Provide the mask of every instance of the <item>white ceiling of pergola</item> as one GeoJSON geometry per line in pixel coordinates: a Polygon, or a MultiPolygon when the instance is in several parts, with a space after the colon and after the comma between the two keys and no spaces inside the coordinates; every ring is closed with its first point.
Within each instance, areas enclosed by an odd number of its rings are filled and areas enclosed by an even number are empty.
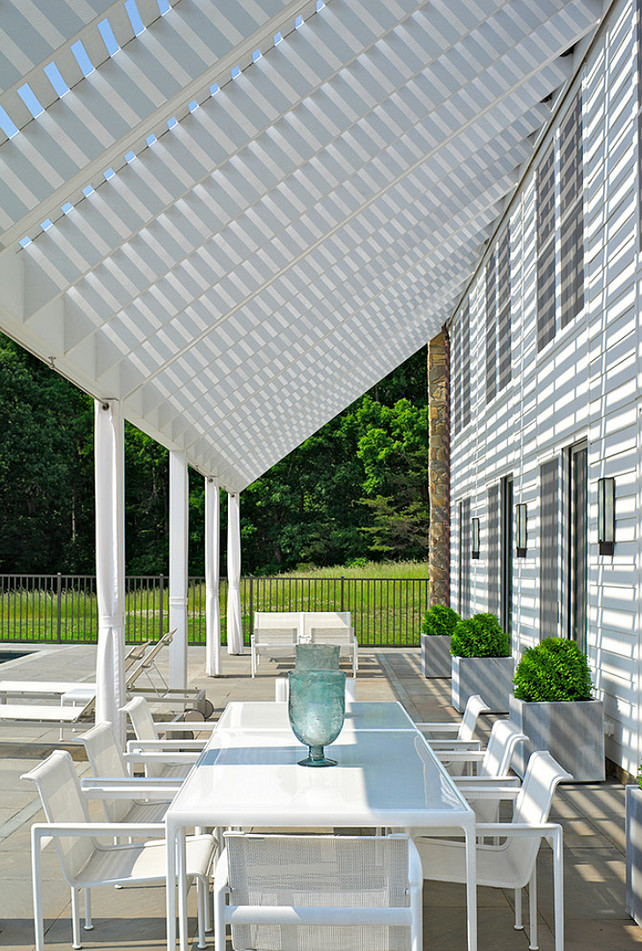
{"type": "Polygon", "coordinates": [[[601,0],[328,0],[327,4],[281,0],[136,0],[135,30],[122,0],[0,0],[0,127],[0,197],[0,328],[95,397],[120,399],[126,418],[232,491],[240,491],[438,332],[455,306],[550,114],[551,98],[569,81],[577,55],[561,55],[592,35],[602,16],[601,0]],[[78,65],[79,40],[91,64],[78,65]]]}

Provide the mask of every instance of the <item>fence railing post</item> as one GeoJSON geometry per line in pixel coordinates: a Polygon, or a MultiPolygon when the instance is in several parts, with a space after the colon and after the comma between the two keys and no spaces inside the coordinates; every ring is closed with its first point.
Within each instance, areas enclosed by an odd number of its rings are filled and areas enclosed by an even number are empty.
{"type": "Polygon", "coordinates": [[[62,617],[62,576],[59,571],[57,574],[57,639],[58,643],[61,643],[62,617]]]}
{"type": "Polygon", "coordinates": [[[340,583],[341,581],[340,588],[340,611],[343,612],[344,610],[344,580],[345,582],[344,576],[341,576],[340,583]]]}
{"type": "Polygon", "coordinates": [[[161,572],[159,575],[159,639],[163,636],[164,630],[164,577],[161,572]]]}
{"type": "Polygon", "coordinates": [[[253,577],[250,573],[249,578],[249,617],[248,621],[249,629],[248,635],[251,640],[253,629],[253,577]]]}

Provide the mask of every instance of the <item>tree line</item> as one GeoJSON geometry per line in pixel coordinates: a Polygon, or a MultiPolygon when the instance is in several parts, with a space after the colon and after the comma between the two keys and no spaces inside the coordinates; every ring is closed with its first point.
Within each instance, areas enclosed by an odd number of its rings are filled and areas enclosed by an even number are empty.
{"type": "MultiPolygon", "coordinates": [[[[426,348],[422,349],[287,456],[240,494],[243,572],[261,574],[287,570],[304,564],[325,565],[358,563],[358,559],[424,558],[427,553],[428,523],[427,455],[428,435],[426,348]]],[[[94,573],[94,542],[93,400],[9,339],[0,335],[0,573],[94,573]]],[[[125,436],[126,571],[130,574],[167,573],[169,518],[168,506],[169,470],[167,450],[128,423],[125,436]]],[[[204,478],[190,469],[190,574],[203,574],[204,478]]],[[[224,542],[226,527],[226,493],[221,493],[221,528],[224,542]]]]}

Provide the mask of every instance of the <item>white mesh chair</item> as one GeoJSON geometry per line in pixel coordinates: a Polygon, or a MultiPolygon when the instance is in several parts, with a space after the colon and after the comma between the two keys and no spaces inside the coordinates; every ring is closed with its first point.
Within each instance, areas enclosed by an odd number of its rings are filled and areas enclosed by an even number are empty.
{"type": "MultiPolygon", "coordinates": [[[[563,883],[562,830],[561,825],[547,822],[555,789],[560,782],[571,780],[572,776],[560,766],[547,751],[538,751],[531,755],[522,786],[490,789],[470,786],[470,792],[475,798],[514,799],[513,820],[502,823],[478,823],[477,828],[477,885],[515,890],[515,928],[522,929],[521,888],[529,887],[530,949],[537,949],[537,918],[536,861],[542,839],[548,839],[553,850],[554,911],[555,923],[555,951],[563,951],[563,883]],[[497,838],[498,844],[481,841],[489,837],[497,838]]],[[[415,841],[420,855],[425,879],[461,883],[466,881],[465,847],[462,841],[416,837],[415,841]]]]}
{"type": "Polygon", "coordinates": [[[251,662],[252,678],[256,675],[261,655],[277,659],[285,657],[293,657],[300,632],[300,614],[289,612],[254,612],[254,629],[251,639],[251,662]]]}
{"type": "MultiPolygon", "coordinates": [[[[78,900],[80,889],[85,890],[85,929],[92,929],[90,890],[93,886],[124,884],[151,884],[166,881],[166,850],[164,838],[133,844],[103,845],[95,837],[103,837],[164,835],[164,826],[159,823],[101,823],[91,822],[70,753],[59,750],[54,752],[42,763],[20,778],[36,783],[47,821],[32,826],[32,861],[35,939],[36,951],[43,951],[44,939],[41,852],[53,838],[64,878],[71,889],[73,948],[81,948],[80,923],[78,900]]],[[[216,840],[210,835],[187,837],[188,880],[198,882],[198,947],[205,948],[205,931],[211,927],[207,897],[208,875],[215,854],[216,840]]]]}
{"type": "MultiPolygon", "coordinates": [[[[128,716],[137,739],[127,741],[127,753],[161,754],[167,759],[169,753],[186,752],[199,753],[208,740],[204,739],[160,737],[161,733],[183,733],[187,730],[211,733],[216,727],[216,722],[205,720],[196,710],[186,714],[184,719],[179,721],[156,722],[152,717],[149,705],[143,697],[137,697],[127,703],[120,711],[128,716]]],[[[172,765],[162,761],[155,762],[152,756],[146,757],[145,770],[147,776],[169,776],[184,777],[191,767],[190,763],[172,765]]]]}
{"type": "Polygon", "coordinates": [[[214,889],[215,925],[215,951],[226,951],[226,925],[231,924],[232,948],[237,949],[283,949],[304,948],[308,951],[325,951],[329,948],[364,949],[371,951],[420,951],[422,944],[422,870],[415,847],[407,836],[369,837],[331,836],[290,836],[226,833],[224,851],[217,865],[214,889]]]}
{"type": "Polygon", "coordinates": [[[351,625],[351,612],[304,612],[303,617],[301,641],[316,644],[331,644],[340,646],[341,654],[348,654],[352,667],[352,677],[355,678],[358,670],[358,643],[351,625]]]}
{"type": "MultiPolygon", "coordinates": [[[[116,741],[110,723],[100,723],[78,738],[85,748],[90,767],[95,779],[83,779],[83,788],[97,791],[100,787],[105,793],[102,803],[108,820],[112,822],[154,822],[162,820],[173,794],[168,794],[165,801],[143,802],[147,782],[131,776],[128,769],[128,762],[134,757],[122,753],[116,741]],[[132,790],[130,798],[106,798],[112,780],[114,786],[122,785],[126,780],[132,790]]],[[[163,783],[170,783],[176,792],[180,789],[181,778],[163,777],[163,783]]]]}
{"type": "Polygon", "coordinates": [[[433,749],[479,749],[479,741],[473,738],[480,714],[491,711],[480,695],[471,695],[468,699],[461,721],[457,722],[416,722],[416,726],[422,733],[433,749]]]}

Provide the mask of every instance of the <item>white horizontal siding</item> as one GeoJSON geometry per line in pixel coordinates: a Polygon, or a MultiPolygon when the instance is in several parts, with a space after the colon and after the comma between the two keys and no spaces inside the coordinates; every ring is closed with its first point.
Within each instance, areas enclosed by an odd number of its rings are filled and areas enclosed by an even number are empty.
{"type": "Polygon", "coordinates": [[[487,406],[485,390],[485,270],[482,266],[470,290],[471,424],[456,436],[451,445],[452,559],[453,605],[458,592],[458,500],[471,497],[471,513],[481,519],[481,558],[471,563],[471,611],[488,610],[487,489],[509,473],[513,476],[514,503],[527,503],[528,557],[513,559],[513,642],[517,654],[555,631],[539,631],[540,465],[584,438],[588,443],[588,520],[589,542],[587,651],[598,694],[604,698],[606,715],[614,722],[614,735],[607,740],[607,756],[635,774],[641,757],[639,727],[642,706],[640,694],[641,498],[640,424],[642,356],[638,286],[642,278],[639,256],[637,111],[638,95],[634,1],[624,0],[617,4],[582,71],[584,218],[584,309],[565,329],[559,326],[559,295],[556,338],[538,354],[536,316],[536,213],[535,170],[530,171],[510,209],[511,260],[512,381],[487,406]],[[597,554],[597,480],[604,475],[616,477],[616,546],[613,558],[597,554]]]}

